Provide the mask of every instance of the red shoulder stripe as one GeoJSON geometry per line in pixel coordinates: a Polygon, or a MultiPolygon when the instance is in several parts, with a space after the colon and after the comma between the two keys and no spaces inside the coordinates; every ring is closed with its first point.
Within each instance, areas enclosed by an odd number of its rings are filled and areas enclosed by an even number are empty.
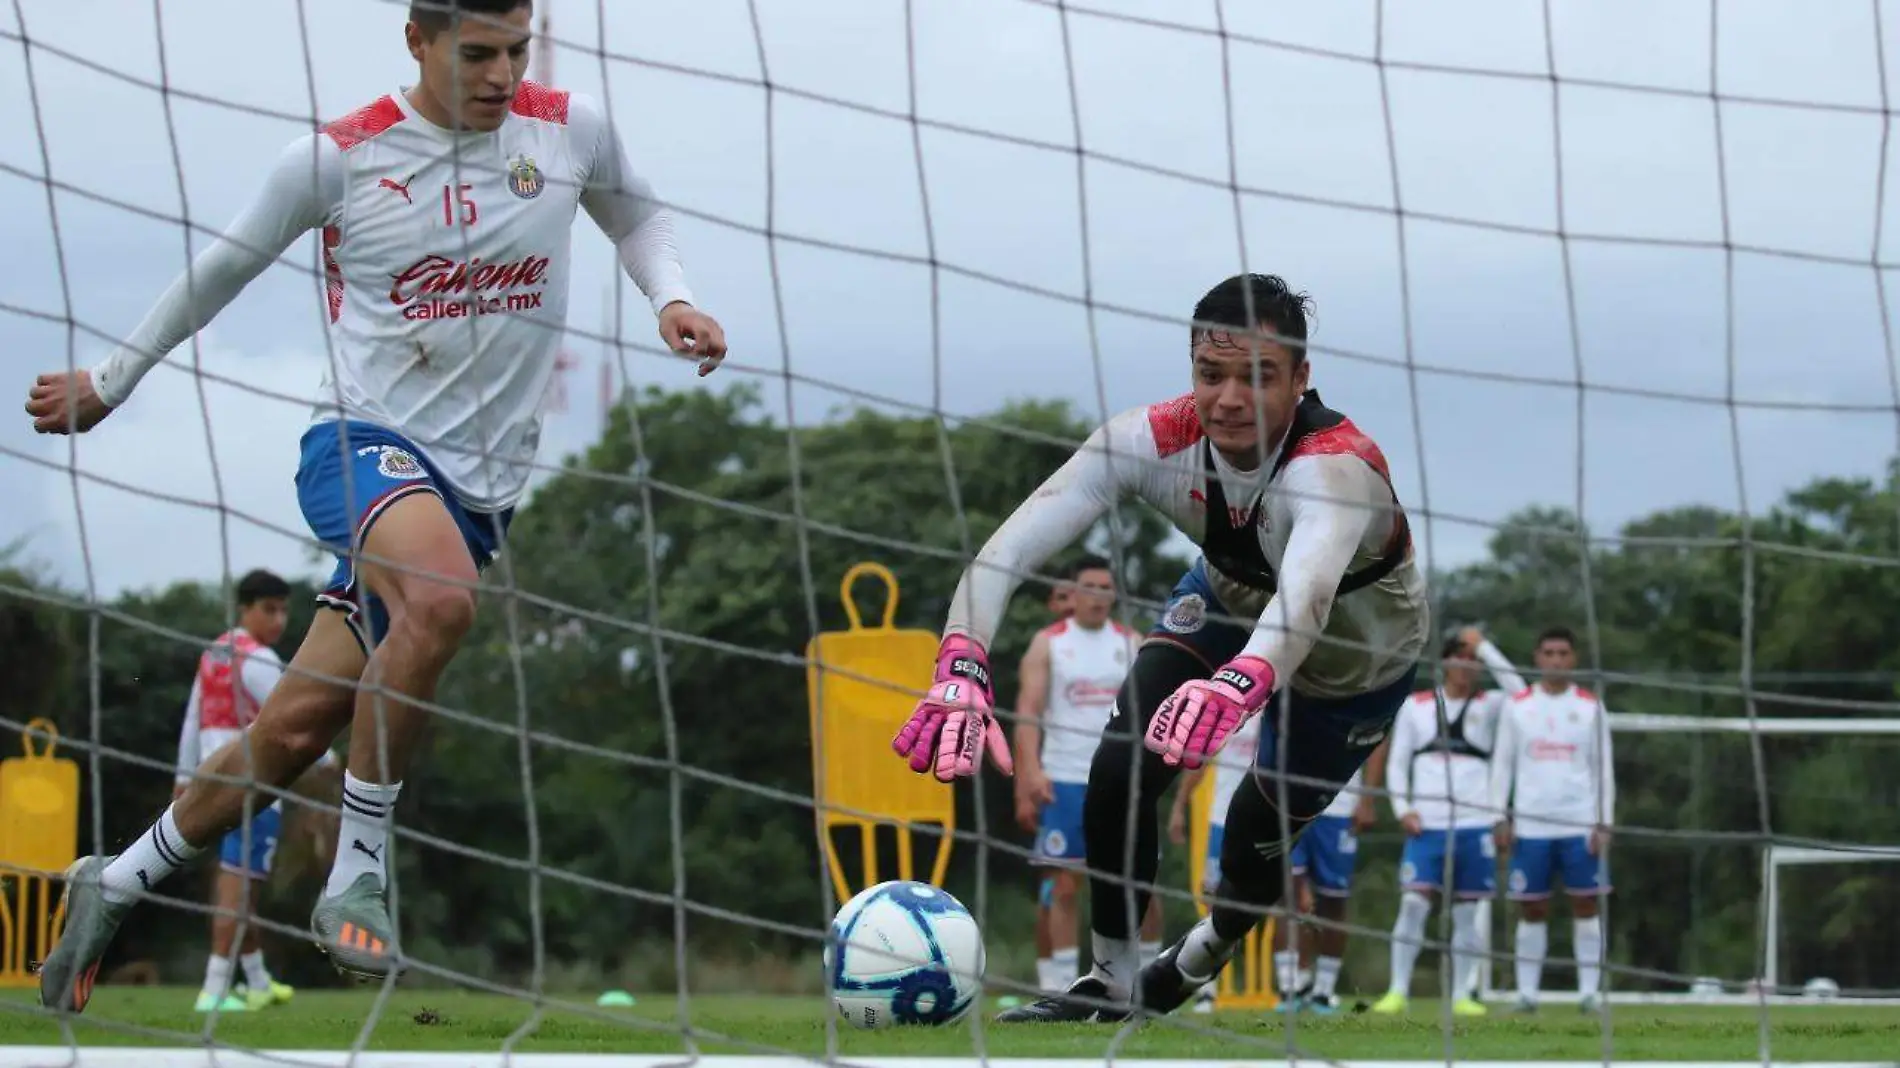
{"type": "Polygon", "coordinates": [[[524,80],[520,85],[511,105],[512,113],[519,116],[565,125],[568,121],[570,99],[571,95],[568,91],[552,89],[538,83],[524,80]]]}
{"type": "Polygon", "coordinates": [[[1374,441],[1357,428],[1350,419],[1344,419],[1336,425],[1307,435],[1296,444],[1291,458],[1315,455],[1353,455],[1364,461],[1389,482],[1390,478],[1389,465],[1382,451],[1374,441]]]}
{"type": "Polygon", "coordinates": [[[346,150],[373,138],[404,121],[405,115],[394,97],[386,96],[324,126],[322,130],[340,149],[346,150]]]}
{"type": "Polygon", "coordinates": [[[1146,410],[1156,445],[1157,457],[1164,458],[1196,445],[1204,438],[1205,434],[1190,394],[1152,405],[1146,410]]]}

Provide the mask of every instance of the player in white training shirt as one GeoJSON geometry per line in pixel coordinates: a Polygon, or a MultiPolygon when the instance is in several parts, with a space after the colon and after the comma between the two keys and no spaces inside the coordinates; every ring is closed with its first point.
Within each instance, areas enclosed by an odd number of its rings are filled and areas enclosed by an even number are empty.
{"type": "Polygon", "coordinates": [[[1477,1017],[1488,1010],[1472,995],[1484,946],[1479,920],[1479,904],[1495,895],[1496,849],[1491,830],[1499,811],[1490,804],[1490,763],[1503,705],[1525,683],[1512,664],[1477,628],[1468,628],[1448,639],[1441,651],[1443,677],[1439,688],[1414,694],[1400,711],[1390,738],[1386,774],[1393,810],[1406,836],[1398,874],[1402,896],[1392,935],[1389,991],[1371,1007],[1378,1013],[1399,1013],[1408,1008],[1412,974],[1426,934],[1434,894],[1450,897],[1453,932],[1451,949],[1453,1014],[1477,1017]],[[1488,669],[1500,688],[1480,687],[1480,671],[1488,669]]]}
{"type": "MultiPolygon", "coordinates": [[[[1048,869],[1040,888],[1039,912],[1047,912],[1047,952],[1038,956],[1038,986],[1045,992],[1064,990],[1077,975],[1078,898],[1085,855],[1082,824],[1083,802],[1090,763],[1115,697],[1140,642],[1137,634],[1110,617],[1117,589],[1108,561],[1086,556],[1068,569],[1067,615],[1037,633],[1022,661],[1014,733],[1016,766],[1015,798],[1018,821],[1037,835],[1032,865],[1048,869]]],[[[1158,940],[1160,918],[1158,901],[1151,907],[1145,924],[1158,940]]]]}
{"type": "Polygon", "coordinates": [[[1500,845],[1510,851],[1509,896],[1520,905],[1514,948],[1519,1011],[1534,1011],[1539,998],[1542,969],[1548,946],[1548,913],[1553,877],[1560,877],[1571,902],[1574,948],[1583,1013],[1597,1009],[1604,941],[1599,901],[1611,891],[1607,860],[1615,802],[1613,756],[1608,717],[1596,695],[1572,682],[1576,659],[1574,635],[1564,627],[1553,627],[1539,637],[1535,655],[1540,681],[1515,695],[1503,711],[1490,782],[1493,808],[1504,815],[1494,830],[1500,845]]]}
{"type": "MultiPolygon", "coordinates": [[[[654,305],[664,340],[709,373],[726,351],[719,325],[690,305],[668,215],[632,169],[600,103],[525,81],[532,9],[530,0],[414,0],[404,34],[419,80],[291,143],[266,179],[262,193],[169,290],[125,344],[92,370],[39,376],[27,405],[40,432],[88,431],[124,402],[143,373],[203,326],[303,234],[320,234],[333,359],[303,442],[296,487],[307,524],[339,560],[316,620],[250,732],[250,746],[228,746],[210,759],[207,770],[280,788],[294,780],[353,722],[336,865],[312,915],[313,935],[342,971],[375,978],[400,968],[400,947],[385,904],[387,821],[426,717],[423,706],[474,621],[476,579],[498,549],[538,446],[541,407],[565,322],[572,220],[583,209],[614,243],[623,267],[654,305]],[[373,682],[360,690],[328,680],[373,682]]],[[[82,858],[69,873],[65,932],[40,972],[43,1003],[79,1012],[89,998],[99,959],[136,896],[242,821],[244,790],[200,777],[124,855],[82,858]]]]}
{"type": "MultiPolygon", "coordinates": [[[[277,575],[259,569],[245,574],[236,585],[237,627],[217,637],[199,659],[180,731],[174,797],[183,791],[207,756],[243,735],[283,672],[283,665],[271,647],[283,636],[288,616],[289,585],[277,575]]],[[[248,825],[227,833],[221,846],[220,869],[213,885],[211,945],[204,981],[194,1007],[198,1012],[259,1010],[289,999],[293,990],[272,977],[264,959],[260,927],[254,922],[257,886],[269,877],[280,832],[281,802],[257,798],[253,803],[261,806],[248,825]],[[242,962],[247,992],[241,999],[231,989],[235,962],[242,962]],[[240,920],[246,921],[241,947],[236,943],[240,920]]]]}
{"type": "Polygon", "coordinates": [[[1140,649],[1091,766],[1083,823],[1091,867],[1092,968],[1065,993],[1002,1014],[1009,1021],[1119,1018],[1136,996],[1149,1011],[1170,1012],[1215,975],[1281,890],[1288,836],[1278,800],[1283,782],[1292,833],[1322,812],[1382,738],[1411,686],[1429,627],[1424,578],[1413,558],[1408,527],[1378,446],[1308,388],[1306,300],[1273,276],[1245,274],[1215,285],[1196,306],[1190,331],[1191,394],[1112,417],[993,534],[955,590],[932,688],[892,743],[913,769],[949,781],[976,773],[985,750],[1007,772],[1011,766],[1007,740],[993,713],[986,651],[1018,581],[1081,535],[1123,497],[1135,496],[1159,510],[1201,547],[1201,558],[1177,586],[1160,623],[1140,649]],[[1226,818],[1220,893],[1208,917],[1142,969],[1130,917],[1142,914],[1158,864],[1158,803],[1180,770],[1199,767],[1282,689],[1289,700],[1269,710],[1296,726],[1282,735],[1276,719],[1261,726],[1259,788],[1238,788],[1226,818]]]}

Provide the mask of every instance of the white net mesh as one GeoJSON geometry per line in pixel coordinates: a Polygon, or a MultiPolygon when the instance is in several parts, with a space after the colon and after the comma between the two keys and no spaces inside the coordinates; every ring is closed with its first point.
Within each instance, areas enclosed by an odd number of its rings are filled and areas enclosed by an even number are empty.
{"type": "MultiPolygon", "coordinates": [[[[1888,300],[1889,24],[1883,4],[1438,3],[1345,5],[784,0],[664,4],[539,0],[542,78],[605,101],[635,163],[677,214],[691,283],[735,345],[709,392],[656,342],[649,312],[590,223],[577,223],[567,352],[530,497],[485,588],[481,619],[436,697],[434,736],[399,805],[394,870],[409,976],[385,988],[344,987],[309,944],[306,918],[336,844],[334,782],[299,782],[272,880],[252,885],[266,958],[298,996],[273,1008],[194,1015],[215,864],[180,873],[120,932],[85,1016],[56,1019],[31,998],[47,836],[18,831],[30,791],[0,794],[6,910],[0,988],[0,1065],[177,1057],[244,1050],[570,1052],[721,1056],[1180,1058],[1865,1060],[1892,1055],[1900,865],[1769,862],[1775,848],[1861,852],[1900,843],[1892,767],[1900,397],[1888,300]],[[888,732],[860,752],[808,727],[806,642],[851,625],[834,590],[854,563],[881,561],[902,583],[896,625],[935,631],[961,568],[1006,515],[1106,415],[1184,392],[1180,339],[1188,307],[1216,279],[1269,270],[1315,296],[1314,384],[1384,446],[1430,574],[1437,622],[1479,620],[1521,666],[1543,626],[1575,627],[1584,676],[1619,715],[1616,893],[1606,915],[1611,1012],[1584,1020],[1554,1003],[1532,1020],[1453,1019],[1429,948],[1406,1016],[1277,1014],[1229,989],[1222,1010],[1125,1029],[992,1026],[998,999],[1034,997],[1038,876],[1003,779],[957,789],[945,882],[978,917],[990,956],[985,998],[958,1027],[867,1036],[838,1029],[818,959],[840,890],[820,837],[857,889],[866,845],[850,831],[814,836],[814,785],[833,767],[889,777],[888,732]],[[1782,1006],[1823,978],[1843,1001],[1782,1006]]],[[[191,665],[231,618],[230,583],[254,566],[300,579],[285,650],[303,633],[320,563],[288,474],[326,361],[318,244],[306,237],[90,436],[37,438],[19,416],[0,429],[0,727],[51,722],[79,792],[44,811],[76,827],[78,854],[123,849],[165,804],[191,665]]],[[[0,176],[12,269],[0,296],[10,382],[95,362],[230,220],[286,141],[414,79],[391,0],[14,3],[0,21],[0,176]]],[[[1385,803],[1360,842],[1339,995],[1348,1011],[1385,993],[1401,837],[1385,803]]],[[[1114,561],[1125,621],[1145,631],[1193,547],[1132,504],[1089,538],[1114,561]]],[[[992,651],[1005,706],[1048,587],[1047,567],[1025,584],[992,651]]],[[[1491,1013],[1509,1008],[1514,912],[1500,897],[1489,916],[1491,1013]]],[[[1161,876],[1169,938],[1193,920],[1189,847],[1166,846],[1161,876]]],[[[1547,987],[1573,989],[1562,905],[1555,907],[1547,987]]],[[[921,833],[914,871],[927,878],[944,838],[921,833]]]]}

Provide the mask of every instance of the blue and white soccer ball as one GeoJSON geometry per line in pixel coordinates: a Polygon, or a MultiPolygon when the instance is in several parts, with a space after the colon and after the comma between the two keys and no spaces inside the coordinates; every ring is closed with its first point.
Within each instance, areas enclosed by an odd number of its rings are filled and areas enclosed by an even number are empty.
{"type": "Polygon", "coordinates": [[[859,1029],[880,1029],[896,1025],[942,1025],[963,1017],[980,996],[985,965],[983,940],[974,917],[954,896],[936,886],[914,881],[889,881],[864,889],[842,907],[833,920],[825,962],[829,988],[840,1017],[859,1029]]]}

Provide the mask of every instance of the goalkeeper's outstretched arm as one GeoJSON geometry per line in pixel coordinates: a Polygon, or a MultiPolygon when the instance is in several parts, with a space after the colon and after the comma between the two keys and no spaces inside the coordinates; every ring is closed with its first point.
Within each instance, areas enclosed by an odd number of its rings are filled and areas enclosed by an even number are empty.
{"type": "Polygon", "coordinates": [[[1117,502],[1141,461],[1124,448],[1118,453],[1112,436],[1123,416],[1101,428],[1089,437],[1067,462],[1039,486],[989,538],[960,579],[953,595],[944,636],[964,636],[987,649],[993,640],[1008,601],[1021,581],[1082,535],[1117,502]]]}

